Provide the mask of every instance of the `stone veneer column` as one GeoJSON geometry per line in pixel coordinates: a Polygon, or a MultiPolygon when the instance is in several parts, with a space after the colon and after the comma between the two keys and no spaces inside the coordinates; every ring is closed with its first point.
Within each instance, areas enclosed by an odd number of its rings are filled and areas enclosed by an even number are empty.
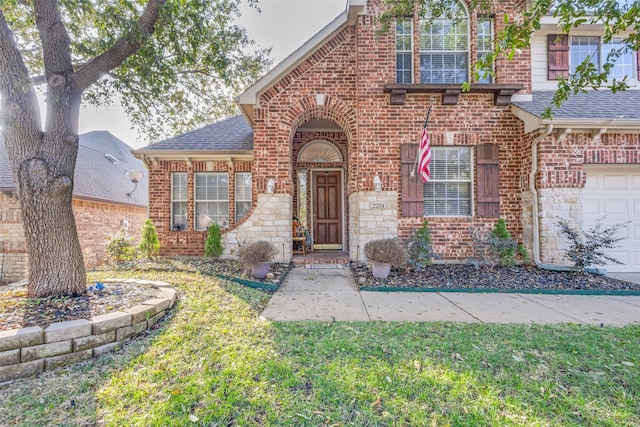
{"type": "Polygon", "coordinates": [[[570,261],[565,256],[565,249],[568,248],[569,242],[561,233],[557,223],[559,219],[565,219],[574,227],[581,229],[583,224],[582,215],[582,189],[576,188],[550,188],[539,190],[540,235],[541,251],[541,261],[545,263],[563,265],[569,265],[570,261]]]}
{"type": "Polygon", "coordinates": [[[276,246],[278,253],[275,259],[276,262],[289,262],[292,254],[292,236],[291,232],[292,214],[292,197],[288,194],[260,194],[255,208],[248,218],[236,228],[223,234],[224,256],[232,255],[241,243],[259,240],[267,240],[276,246]]]}
{"type": "Polygon", "coordinates": [[[533,199],[531,191],[526,191],[521,193],[521,217],[523,233],[522,234],[522,244],[528,252],[531,259],[533,259],[533,199]]]}
{"type": "Polygon", "coordinates": [[[365,261],[364,252],[364,245],[369,241],[378,239],[398,237],[398,193],[394,191],[369,191],[365,192],[353,193],[349,198],[349,212],[350,216],[349,223],[349,254],[352,261],[365,261]]]}

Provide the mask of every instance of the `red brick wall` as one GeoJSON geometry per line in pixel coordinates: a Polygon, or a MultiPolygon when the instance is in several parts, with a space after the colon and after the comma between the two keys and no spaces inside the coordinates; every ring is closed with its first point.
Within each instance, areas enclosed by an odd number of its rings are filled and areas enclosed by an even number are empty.
{"type": "Polygon", "coordinates": [[[583,188],[587,177],[583,169],[583,164],[640,164],[640,135],[634,134],[603,134],[599,141],[592,138],[590,134],[570,134],[562,141],[558,141],[558,135],[552,135],[539,144],[539,162],[540,172],[537,178],[537,184],[539,188],[583,188]]]}
{"type": "MultiPolygon", "coordinates": [[[[195,231],[194,214],[195,205],[194,196],[194,173],[206,171],[217,172],[227,172],[229,176],[229,229],[237,226],[235,219],[235,172],[252,172],[252,161],[193,161],[188,164],[186,161],[162,161],[148,165],[150,174],[150,197],[149,216],[154,223],[161,244],[160,253],[164,256],[203,256],[206,231],[195,231]],[[171,176],[172,172],[187,172],[187,229],[179,231],[171,230],[171,176]]],[[[252,194],[252,206],[256,206],[257,196],[255,188],[257,184],[263,193],[266,186],[266,179],[258,177],[253,179],[254,184],[254,190],[252,194]]]]}
{"type": "MultiPolygon", "coordinates": [[[[135,241],[139,241],[143,224],[147,217],[147,208],[112,204],[101,202],[78,199],[73,199],[72,205],[84,261],[86,267],[93,267],[103,262],[105,258],[104,249],[104,242],[107,235],[118,232],[122,227],[124,219],[128,222],[128,233],[135,241]]],[[[17,281],[27,277],[29,268],[19,203],[12,193],[0,193],[0,263],[3,252],[5,256],[5,262],[3,272],[3,282],[17,281]]]]}

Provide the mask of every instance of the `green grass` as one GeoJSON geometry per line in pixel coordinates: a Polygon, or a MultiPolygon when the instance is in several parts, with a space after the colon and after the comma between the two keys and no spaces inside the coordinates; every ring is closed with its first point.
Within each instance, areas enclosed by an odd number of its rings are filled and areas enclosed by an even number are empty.
{"type": "Polygon", "coordinates": [[[183,294],[176,311],[158,330],[112,354],[32,379],[19,380],[0,389],[0,425],[215,426],[442,426],[640,426],[640,327],[604,328],[571,325],[553,326],[370,322],[366,323],[268,322],[257,319],[268,295],[194,273],[107,272],[91,274],[92,281],[110,277],[141,277],[172,282],[183,294]]]}

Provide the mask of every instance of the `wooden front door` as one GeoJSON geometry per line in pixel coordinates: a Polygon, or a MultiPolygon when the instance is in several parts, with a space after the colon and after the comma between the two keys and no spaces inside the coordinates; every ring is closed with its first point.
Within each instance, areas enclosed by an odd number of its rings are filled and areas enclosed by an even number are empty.
{"type": "Polygon", "coordinates": [[[315,249],[342,249],[342,202],[341,179],[341,171],[313,171],[312,176],[313,190],[312,194],[313,214],[313,237],[315,249]]]}

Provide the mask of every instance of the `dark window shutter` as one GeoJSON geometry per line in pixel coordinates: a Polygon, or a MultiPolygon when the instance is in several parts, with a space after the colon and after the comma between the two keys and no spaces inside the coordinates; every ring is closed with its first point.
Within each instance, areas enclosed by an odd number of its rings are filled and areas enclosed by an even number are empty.
{"type": "Polygon", "coordinates": [[[418,152],[419,144],[401,144],[401,214],[405,217],[420,217],[424,216],[424,190],[422,180],[418,173],[414,171],[414,176],[411,178],[411,171],[413,170],[418,152]]]}
{"type": "Polygon", "coordinates": [[[638,74],[637,75],[637,79],[640,80],[640,51],[638,51],[637,54],[637,60],[636,62],[638,70],[637,69],[638,74]]]}
{"type": "Polygon", "coordinates": [[[477,186],[477,217],[495,218],[499,217],[499,157],[497,144],[483,144],[476,147],[476,164],[477,186]]]}
{"type": "Polygon", "coordinates": [[[555,80],[562,77],[568,77],[569,73],[569,50],[568,35],[564,34],[563,35],[551,34],[547,36],[548,38],[548,80],[555,80]]]}

